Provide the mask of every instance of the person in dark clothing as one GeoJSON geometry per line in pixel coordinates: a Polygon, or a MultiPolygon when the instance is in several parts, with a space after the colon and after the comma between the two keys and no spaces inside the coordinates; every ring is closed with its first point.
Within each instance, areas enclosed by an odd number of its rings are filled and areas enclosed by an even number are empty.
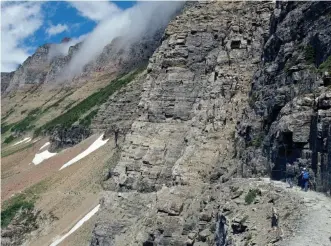
{"type": "Polygon", "coordinates": [[[288,183],[291,189],[293,186],[293,180],[295,176],[295,169],[294,165],[293,165],[289,163],[288,163],[286,167],[286,178],[288,183]]]}
{"type": "Polygon", "coordinates": [[[300,185],[302,190],[304,190],[304,186],[305,184],[303,176],[304,173],[304,169],[302,169],[299,177],[300,181],[300,185]]]}
{"type": "Polygon", "coordinates": [[[118,141],[119,129],[116,127],[114,130],[115,139],[114,137],[115,141],[115,145],[117,149],[118,147],[118,141]]]}
{"type": "Polygon", "coordinates": [[[304,167],[302,174],[302,182],[303,184],[302,189],[306,190],[304,191],[306,192],[308,191],[309,177],[309,173],[307,169],[305,168],[304,167]]]}

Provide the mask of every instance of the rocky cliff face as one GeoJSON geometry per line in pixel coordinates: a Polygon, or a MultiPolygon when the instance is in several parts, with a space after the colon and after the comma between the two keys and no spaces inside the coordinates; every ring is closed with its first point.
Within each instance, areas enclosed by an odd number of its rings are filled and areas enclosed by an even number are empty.
{"type": "Polygon", "coordinates": [[[53,151],[58,151],[58,149],[66,148],[71,147],[79,143],[91,135],[91,133],[90,129],[83,126],[78,125],[76,126],[72,126],[69,128],[57,128],[53,130],[51,135],[50,138],[51,145],[50,150],[53,151]]]}
{"type": "Polygon", "coordinates": [[[130,72],[134,68],[136,68],[147,62],[155,50],[159,47],[163,32],[165,28],[165,26],[158,31],[154,34],[149,36],[144,37],[140,40],[132,43],[127,41],[124,37],[119,37],[114,40],[104,48],[101,54],[92,62],[86,66],[85,66],[83,74],[87,76],[93,71],[108,71],[106,72],[120,71],[120,73],[126,73],[130,72]]]}
{"type": "MultiPolygon", "coordinates": [[[[101,55],[85,67],[82,74],[73,81],[83,80],[96,73],[120,71],[126,72],[146,61],[150,57],[146,71],[132,82],[115,93],[102,106],[93,120],[92,131],[106,132],[105,137],[111,137],[113,127],[120,129],[120,147],[110,161],[115,164],[105,175],[103,184],[104,190],[101,205],[90,245],[192,245],[197,246],[218,245],[269,245],[279,240],[279,236],[269,231],[271,218],[267,217],[276,207],[282,219],[298,212],[299,205],[286,193],[273,188],[260,181],[249,182],[241,177],[257,177],[269,175],[275,179],[284,179],[286,162],[294,163],[297,168],[305,166],[311,171],[313,183],[319,191],[330,191],[331,183],[331,57],[331,5],[327,2],[234,2],[208,1],[187,3],[183,11],[168,26],[166,30],[124,49],[118,45],[120,38],[105,47],[101,55]],[[254,203],[249,207],[249,200],[254,203]]],[[[69,49],[68,56],[56,58],[50,62],[43,59],[48,50],[47,45],[43,47],[12,75],[2,74],[5,81],[4,88],[22,84],[37,84],[55,80],[82,44],[77,44],[69,49]]],[[[73,127],[67,131],[60,129],[51,136],[54,148],[74,145],[90,134],[90,130],[73,127]]]]}
{"type": "Polygon", "coordinates": [[[137,78],[108,99],[108,101],[100,107],[97,116],[93,119],[93,123],[91,127],[93,131],[98,132],[105,132],[105,137],[112,136],[114,128],[120,128],[121,132],[121,135],[125,134],[129,131],[134,120],[138,118],[141,112],[138,107],[138,105],[141,99],[142,91],[142,85],[146,78],[146,73],[143,73],[137,78]]]}
{"type": "Polygon", "coordinates": [[[5,91],[7,88],[14,74],[13,72],[8,73],[6,72],[2,72],[1,75],[1,93],[5,91]]]}
{"type": "MultiPolygon", "coordinates": [[[[236,157],[235,141],[236,137],[236,126],[240,121],[247,105],[252,75],[258,66],[265,36],[267,36],[272,3],[243,2],[237,3],[207,2],[209,3],[189,3],[183,13],[170,23],[165,33],[165,39],[149,61],[146,78],[142,85],[142,93],[134,97],[134,102],[139,97],[137,118],[133,122],[121,148],[121,154],[117,164],[108,174],[109,179],[104,183],[105,191],[99,218],[94,230],[91,245],[193,245],[214,245],[215,224],[218,207],[221,203],[216,182],[225,182],[237,173],[241,163],[236,157]]],[[[104,110],[113,109],[107,116],[109,123],[119,113],[114,111],[111,100],[104,110]]]]}
{"type": "MultiPolygon", "coordinates": [[[[331,130],[330,126],[331,108],[330,74],[331,68],[331,49],[330,45],[331,39],[331,5],[327,2],[278,2],[272,16],[270,26],[270,33],[263,50],[262,63],[253,78],[252,88],[250,98],[251,105],[255,112],[250,117],[246,117],[245,123],[251,122],[243,127],[241,133],[247,144],[253,139],[259,138],[259,144],[263,150],[263,154],[267,159],[267,167],[272,177],[278,179],[284,178],[286,163],[293,163],[299,168],[305,166],[309,168],[317,189],[326,191],[331,189],[331,130]]],[[[247,168],[252,167],[252,162],[246,161],[247,168]]]]}
{"type": "Polygon", "coordinates": [[[9,83],[8,87],[7,87],[6,91],[10,91],[18,87],[25,85],[37,84],[41,84],[45,80],[49,63],[47,56],[50,48],[50,44],[45,44],[37,49],[35,53],[31,56],[15,71],[13,76],[9,83]]]}

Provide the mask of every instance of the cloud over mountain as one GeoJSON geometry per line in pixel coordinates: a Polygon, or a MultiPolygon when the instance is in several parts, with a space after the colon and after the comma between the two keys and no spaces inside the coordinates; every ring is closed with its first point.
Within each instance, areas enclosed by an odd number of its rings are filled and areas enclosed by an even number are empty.
{"type": "Polygon", "coordinates": [[[152,35],[161,27],[163,27],[167,24],[174,13],[182,6],[184,2],[177,1],[163,2],[159,1],[153,2],[143,2],[143,1],[126,10],[120,10],[118,9],[110,11],[108,17],[100,21],[100,22],[92,32],[85,40],[81,48],[71,61],[64,74],[67,78],[78,74],[82,72],[85,65],[97,57],[102,51],[107,44],[111,43],[114,38],[121,37],[121,42],[127,47],[132,43],[139,40],[145,36],[152,35]]]}
{"type": "Polygon", "coordinates": [[[77,9],[81,15],[92,20],[97,22],[107,18],[113,14],[115,14],[121,11],[121,9],[119,8],[114,4],[110,2],[106,1],[68,1],[71,5],[77,9]]]}

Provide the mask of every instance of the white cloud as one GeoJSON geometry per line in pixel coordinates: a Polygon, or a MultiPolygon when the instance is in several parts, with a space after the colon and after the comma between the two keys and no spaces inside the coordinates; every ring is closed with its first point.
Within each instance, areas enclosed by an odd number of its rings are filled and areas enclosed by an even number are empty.
{"type": "Polygon", "coordinates": [[[102,20],[85,40],[80,49],[72,59],[66,69],[63,73],[64,79],[67,79],[82,72],[85,65],[97,57],[102,51],[107,44],[111,43],[113,39],[120,36],[122,37],[121,42],[124,47],[129,47],[130,43],[141,39],[146,36],[152,35],[161,27],[166,25],[171,17],[184,3],[179,1],[163,2],[157,1],[155,2],[139,2],[129,9],[116,11],[108,14],[107,18],[104,16],[102,20]]]}
{"type": "Polygon", "coordinates": [[[8,3],[1,4],[1,72],[8,72],[12,71],[16,69],[17,65],[21,64],[29,55],[28,50],[29,47],[25,47],[22,43],[25,39],[29,37],[39,29],[42,25],[43,19],[41,8],[42,3],[34,2],[14,2],[8,3]]]}
{"type": "Polygon", "coordinates": [[[109,17],[110,16],[117,13],[121,12],[121,9],[119,8],[114,4],[110,2],[106,1],[69,1],[72,6],[78,10],[79,14],[92,20],[97,22],[109,17]]]}
{"type": "MultiPolygon", "coordinates": [[[[74,75],[80,73],[85,65],[99,55],[107,44],[111,43],[113,39],[120,36],[122,37],[123,45],[128,46],[133,41],[138,40],[147,35],[152,35],[161,26],[166,24],[171,16],[184,2],[139,2],[131,8],[124,10],[118,8],[115,4],[108,1],[102,1],[76,2],[69,0],[70,5],[76,8],[80,15],[96,22],[99,22],[97,26],[90,34],[81,36],[73,39],[69,42],[55,45],[49,57],[68,54],[69,47],[85,39],[81,48],[73,58],[69,65],[63,73],[64,75],[68,73],[74,75]]],[[[25,47],[23,41],[33,38],[33,34],[42,26],[44,20],[41,7],[45,3],[37,2],[1,2],[1,15],[1,71],[12,71],[28,57],[33,47],[25,47]]],[[[48,35],[54,35],[64,31],[68,31],[68,26],[61,24],[48,26],[47,31],[48,35]]],[[[70,25],[70,30],[74,27],[70,25]]]]}
{"type": "Polygon", "coordinates": [[[50,25],[50,27],[46,29],[46,33],[50,36],[52,36],[63,32],[68,31],[69,28],[68,27],[66,24],[59,24],[55,25],[50,25]]]}
{"type": "Polygon", "coordinates": [[[48,59],[51,59],[57,56],[63,56],[68,55],[68,53],[70,46],[73,46],[78,43],[83,41],[88,35],[87,33],[76,38],[71,38],[69,42],[66,42],[58,44],[52,44],[48,54],[48,59]]]}

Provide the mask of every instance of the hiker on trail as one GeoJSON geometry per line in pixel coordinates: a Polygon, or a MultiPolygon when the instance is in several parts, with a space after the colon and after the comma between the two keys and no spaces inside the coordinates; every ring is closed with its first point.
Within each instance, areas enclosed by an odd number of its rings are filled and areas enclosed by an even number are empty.
{"type": "Polygon", "coordinates": [[[305,168],[303,168],[302,177],[302,189],[306,190],[304,191],[306,192],[308,191],[309,177],[309,173],[307,169],[305,168]]]}
{"type": "Polygon", "coordinates": [[[118,147],[118,141],[119,129],[116,127],[114,130],[115,139],[114,137],[115,141],[115,145],[117,149],[118,147]]]}
{"type": "Polygon", "coordinates": [[[301,168],[300,175],[298,177],[298,185],[303,189],[304,189],[303,178],[302,179],[303,175],[303,171],[301,168]]]}
{"type": "Polygon", "coordinates": [[[279,215],[276,209],[274,208],[276,207],[272,207],[272,211],[271,224],[272,227],[275,231],[278,227],[279,221],[279,215]]]}
{"type": "Polygon", "coordinates": [[[293,180],[295,176],[295,168],[293,164],[288,163],[286,167],[286,177],[287,181],[290,186],[291,189],[293,186],[293,180]]]}

